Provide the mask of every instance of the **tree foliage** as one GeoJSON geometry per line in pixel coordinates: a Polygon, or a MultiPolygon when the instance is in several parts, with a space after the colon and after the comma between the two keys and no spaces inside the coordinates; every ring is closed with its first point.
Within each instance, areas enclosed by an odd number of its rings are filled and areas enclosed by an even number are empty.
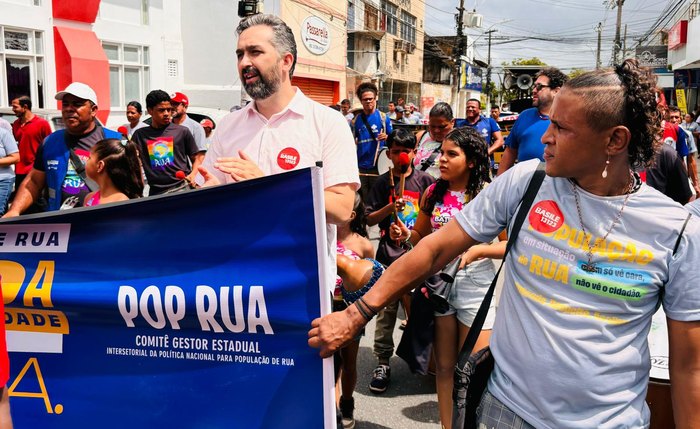
{"type": "Polygon", "coordinates": [[[507,66],[509,66],[507,65],[514,66],[547,66],[547,64],[538,58],[536,57],[531,57],[533,58],[525,59],[521,58],[517,58],[511,61],[511,64],[503,64],[507,66]]]}
{"type": "Polygon", "coordinates": [[[579,68],[573,68],[568,74],[569,79],[572,79],[581,75],[589,71],[590,70],[587,70],[579,68]]]}

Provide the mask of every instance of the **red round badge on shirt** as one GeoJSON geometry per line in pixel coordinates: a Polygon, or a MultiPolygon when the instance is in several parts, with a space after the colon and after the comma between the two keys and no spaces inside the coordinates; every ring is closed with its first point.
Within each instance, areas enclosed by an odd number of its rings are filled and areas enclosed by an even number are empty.
{"type": "Polygon", "coordinates": [[[554,201],[550,200],[546,200],[535,204],[530,211],[529,216],[529,222],[533,229],[542,233],[550,233],[556,231],[563,225],[564,219],[562,212],[554,201]]]}
{"type": "Polygon", "coordinates": [[[279,167],[285,170],[291,170],[299,164],[300,157],[299,152],[295,149],[291,147],[287,147],[280,152],[277,158],[277,162],[279,167]]]}

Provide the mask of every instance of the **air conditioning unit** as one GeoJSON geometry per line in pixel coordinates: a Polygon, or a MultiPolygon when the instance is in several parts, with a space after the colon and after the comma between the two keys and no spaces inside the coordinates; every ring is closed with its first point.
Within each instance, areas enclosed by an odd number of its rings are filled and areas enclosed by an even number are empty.
{"type": "Polygon", "coordinates": [[[405,52],[407,51],[407,43],[400,39],[395,39],[394,42],[394,51],[398,51],[405,52]]]}
{"type": "Polygon", "coordinates": [[[404,44],[406,45],[406,51],[408,54],[412,54],[415,51],[416,45],[412,43],[408,42],[404,44]]]}
{"type": "Polygon", "coordinates": [[[464,19],[464,26],[468,28],[481,28],[483,21],[483,15],[475,13],[477,12],[475,11],[471,12],[466,12],[466,19],[464,19]]]}

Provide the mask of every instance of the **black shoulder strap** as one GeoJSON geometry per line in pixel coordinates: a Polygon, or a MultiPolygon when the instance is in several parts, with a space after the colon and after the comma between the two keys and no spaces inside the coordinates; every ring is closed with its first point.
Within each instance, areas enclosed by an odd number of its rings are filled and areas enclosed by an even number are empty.
{"type": "Polygon", "coordinates": [[[692,214],[689,213],[684,222],[680,231],[673,250],[673,255],[675,255],[677,251],[681,241],[681,239],[688,223],[692,215],[692,214]]]}
{"type": "Polygon", "coordinates": [[[484,323],[493,297],[497,280],[509,251],[515,242],[523,223],[545,177],[544,163],[540,162],[538,166],[530,180],[528,187],[522,199],[510,233],[505,253],[501,263],[487,293],[484,298],[459,354],[458,363],[459,367],[464,367],[475,345],[484,323]]]}
{"type": "Polygon", "coordinates": [[[75,152],[73,148],[69,148],[70,154],[70,160],[75,170],[84,182],[90,191],[93,192],[99,189],[99,186],[91,179],[86,175],[84,163],[80,159],[78,155],[75,152]]]}
{"type": "Polygon", "coordinates": [[[421,166],[421,171],[425,172],[428,168],[432,165],[439,154],[441,147],[434,149],[430,156],[422,161],[421,166]]]}
{"type": "Polygon", "coordinates": [[[360,112],[360,116],[368,132],[374,141],[378,143],[378,141],[377,137],[372,130],[372,129],[370,125],[364,112],[360,112]]]}
{"type": "MultiPolygon", "coordinates": [[[[75,152],[74,148],[66,141],[66,146],[68,147],[70,155],[70,160],[75,170],[81,178],[91,192],[93,192],[99,189],[99,185],[91,179],[87,177],[84,164],[77,154],[75,152]]],[[[104,133],[101,129],[97,131],[102,131],[102,136],[104,139],[104,133]]]]}
{"type": "MultiPolygon", "coordinates": [[[[429,157],[424,159],[421,162],[420,170],[424,172],[433,164],[436,158],[439,154],[441,146],[433,150],[429,157]]],[[[427,130],[423,130],[421,136],[418,140],[418,147],[422,142],[426,135],[429,135],[429,132],[427,130]]]]}

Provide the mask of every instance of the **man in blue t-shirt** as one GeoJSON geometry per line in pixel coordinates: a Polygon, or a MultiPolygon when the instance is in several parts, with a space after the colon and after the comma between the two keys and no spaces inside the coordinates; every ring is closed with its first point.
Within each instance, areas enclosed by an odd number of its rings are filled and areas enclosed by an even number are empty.
{"type": "Polygon", "coordinates": [[[489,157],[504,144],[504,140],[499,125],[493,118],[489,117],[481,116],[481,104],[479,100],[474,98],[467,100],[466,111],[466,119],[459,119],[456,121],[455,128],[468,126],[474,128],[482,137],[485,141],[488,147],[489,157]]]}
{"type": "Polygon", "coordinates": [[[392,130],[391,119],[385,114],[376,108],[378,89],[372,82],[364,82],[358,86],[356,93],[362,104],[363,110],[354,119],[352,125],[356,145],[361,187],[359,191],[364,202],[378,176],[377,161],[380,150],[384,147],[387,136],[392,130]]]}
{"type": "Polygon", "coordinates": [[[539,71],[536,76],[536,80],[533,86],[532,95],[534,107],[521,112],[505,142],[505,150],[498,169],[499,176],[514,165],[514,163],[537,158],[543,161],[544,146],[541,139],[550,123],[549,116],[549,111],[556,95],[568,77],[558,69],[553,67],[548,67],[539,71]]]}

